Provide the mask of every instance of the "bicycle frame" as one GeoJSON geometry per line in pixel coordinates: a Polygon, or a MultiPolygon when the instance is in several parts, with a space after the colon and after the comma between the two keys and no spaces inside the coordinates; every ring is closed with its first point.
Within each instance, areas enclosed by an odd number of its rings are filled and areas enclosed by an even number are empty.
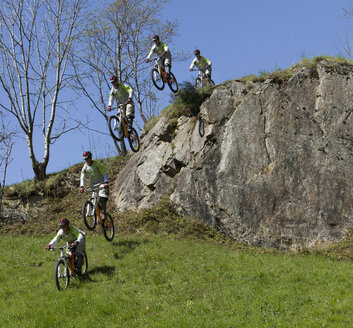
{"type": "Polygon", "coordinates": [[[167,77],[166,76],[165,66],[164,65],[160,65],[157,63],[158,59],[159,58],[155,58],[155,60],[154,67],[158,69],[161,76],[164,82],[167,83],[168,81],[167,77]]]}
{"type": "Polygon", "coordinates": [[[58,259],[58,260],[63,259],[67,264],[70,270],[70,272],[72,276],[76,276],[77,274],[75,268],[75,264],[76,260],[75,257],[75,253],[70,251],[67,246],[63,246],[59,247],[53,247],[50,249],[55,250],[59,249],[60,251],[60,256],[58,259]]]}
{"type": "Polygon", "coordinates": [[[203,86],[204,85],[207,83],[210,83],[211,81],[211,80],[210,76],[205,73],[205,71],[198,69],[198,74],[196,78],[197,79],[198,77],[201,81],[203,86]]]}
{"type": "Polygon", "coordinates": [[[89,200],[93,203],[94,213],[91,214],[95,215],[93,214],[96,213],[98,218],[98,222],[101,224],[103,224],[102,219],[102,212],[99,201],[99,189],[100,184],[99,184],[95,186],[95,188],[89,190],[91,193],[91,197],[90,195],[89,200]]]}
{"type": "Polygon", "coordinates": [[[117,107],[112,109],[117,109],[117,116],[118,116],[121,123],[124,131],[124,135],[127,137],[129,136],[128,127],[128,123],[125,115],[125,111],[123,109],[124,105],[120,105],[117,107]]]}

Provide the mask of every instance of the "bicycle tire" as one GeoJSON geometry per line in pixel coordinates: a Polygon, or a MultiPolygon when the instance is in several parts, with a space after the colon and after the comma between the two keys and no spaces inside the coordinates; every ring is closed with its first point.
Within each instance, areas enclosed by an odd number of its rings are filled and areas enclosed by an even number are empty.
{"type": "Polygon", "coordinates": [[[158,90],[163,90],[165,86],[165,83],[158,69],[157,68],[153,68],[151,72],[151,75],[152,81],[155,86],[158,90]]]}
{"type": "Polygon", "coordinates": [[[210,87],[214,87],[215,86],[215,82],[211,79],[210,78],[209,83],[210,87]]]}
{"type": "Polygon", "coordinates": [[[70,278],[69,270],[66,261],[62,258],[60,258],[57,262],[55,268],[55,280],[58,290],[63,290],[67,288],[69,286],[70,278]]]}
{"type": "Polygon", "coordinates": [[[128,139],[130,147],[133,152],[138,152],[140,148],[140,141],[139,136],[137,132],[134,128],[132,128],[130,133],[129,134],[128,139]]]}
{"type": "Polygon", "coordinates": [[[112,241],[114,237],[115,231],[114,227],[114,223],[110,214],[108,213],[106,213],[106,217],[102,225],[102,228],[104,236],[107,241],[112,241]]]}
{"type": "Polygon", "coordinates": [[[82,216],[84,223],[88,230],[92,231],[95,229],[97,222],[97,214],[94,207],[93,203],[89,200],[86,200],[83,205],[82,208],[82,216]]]}
{"type": "Polygon", "coordinates": [[[178,84],[176,79],[173,73],[170,72],[170,77],[168,81],[168,85],[170,89],[173,93],[177,93],[178,91],[178,84]]]}
{"type": "Polygon", "coordinates": [[[113,115],[109,117],[108,121],[108,125],[110,133],[113,138],[118,141],[122,141],[125,135],[124,132],[124,128],[123,130],[122,124],[118,116],[114,115],[113,115]]]}
{"type": "Polygon", "coordinates": [[[195,88],[201,88],[202,86],[202,80],[198,77],[197,79],[196,77],[195,84],[195,88]]]}
{"type": "Polygon", "coordinates": [[[86,274],[88,269],[88,261],[86,252],[84,252],[82,267],[82,275],[86,274]]]}

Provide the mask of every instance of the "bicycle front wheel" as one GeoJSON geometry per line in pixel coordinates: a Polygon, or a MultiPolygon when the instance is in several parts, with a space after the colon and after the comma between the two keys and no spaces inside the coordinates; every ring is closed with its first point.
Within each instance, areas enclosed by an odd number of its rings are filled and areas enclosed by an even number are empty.
{"type": "Polygon", "coordinates": [[[69,271],[67,264],[65,260],[61,258],[57,261],[55,269],[55,279],[58,290],[62,290],[66,289],[69,285],[70,278],[69,271]]]}
{"type": "Polygon", "coordinates": [[[102,225],[103,234],[107,241],[112,241],[114,237],[114,233],[115,233],[113,220],[110,214],[108,213],[106,213],[106,217],[102,225]]]}
{"type": "Polygon", "coordinates": [[[139,137],[137,131],[133,128],[132,128],[130,133],[129,134],[128,139],[130,147],[133,152],[138,152],[140,148],[140,142],[139,137]]]}
{"type": "Polygon", "coordinates": [[[108,121],[108,125],[111,136],[118,141],[122,141],[124,137],[124,130],[122,126],[122,124],[118,116],[114,115],[112,116],[110,116],[108,121]]]}
{"type": "Polygon", "coordinates": [[[173,93],[177,93],[178,91],[178,84],[176,79],[173,73],[170,72],[170,77],[168,81],[169,88],[170,88],[173,93]]]}
{"type": "Polygon", "coordinates": [[[157,68],[153,68],[151,72],[151,75],[152,81],[155,86],[158,90],[163,90],[165,86],[165,83],[162,77],[157,68]]]}
{"type": "Polygon", "coordinates": [[[88,201],[85,201],[82,207],[82,215],[84,223],[87,228],[87,229],[91,230],[91,231],[95,229],[97,221],[96,216],[96,212],[93,204],[91,201],[87,200],[88,201]]]}

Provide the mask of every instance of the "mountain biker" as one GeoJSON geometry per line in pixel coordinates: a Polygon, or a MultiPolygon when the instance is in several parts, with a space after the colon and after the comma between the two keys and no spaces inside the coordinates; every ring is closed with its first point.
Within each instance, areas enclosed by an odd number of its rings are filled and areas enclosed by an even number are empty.
{"type": "Polygon", "coordinates": [[[126,117],[128,121],[128,129],[130,133],[133,125],[133,120],[135,115],[135,111],[133,99],[133,91],[131,87],[127,85],[120,82],[116,76],[113,75],[110,77],[110,81],[113,85],[111,89],[109,98],[108,107],[108,111],[111,111],[111,107],[113,103],[114,98],[115,98],[118,106],[123,104],[123,110],[126,117]]]}
{"type": "Polygon", "coordinates": [[[171,53],[168,47],[165,43],[161,42],[158,35],[154,35],[152,38],[154,44],[151,49],[145,61],[147,64],[150,60],[150,56],[151,57],[153,53],[156,53],[159,57],[157,61],[158,66],[165,66],[166,68],[166,76],[168,80],[170,77],[170,72],[172,64],[172,58],[171,53]]]}
{"type": "Polygon", "coordinates": [[[77,258],[76,267],[76,271],[79,277],[81,275],[82,269],[83,259],[85,251],[85,233],[81,230],[74,226],[70,224],[69,220],[65,218],[62,218],[59,223],[60,229],[54,238],[47,244],[45,248],[49,250],[60,240],[66,241],[68,246],[71,250],[75,252],[77,258]]]}
{"type": "Polygon", "coordinates": [[[98,196],[99,194],[99,200],[102,211],[102,220],[104,221],[106,217],[106,205],[108,198],[109,193],[108,184],[108,172],[104,165],[97,161],[92,159],[92,154],[89,150],[83,153],[83,158],[86,162],[81,171],[80,184],[80,193],[84,192],[84,188],[86,180],[86,175],[90,176],[91,189],[95,189],[95,185],[99,184],[100,186],[98,196]]]}
{"type": "Polygon", "coordinates": [[[200,55],[200,51],[201,50],[197,49],[193,52],[196,57],[192,62],[189,69],[191,71],[195,70],[193,69],[195,65],[197,66],[199,70],[207,76],[210,81],[211,77],[212,69],[212,65],[211,61],[200,55]]]}

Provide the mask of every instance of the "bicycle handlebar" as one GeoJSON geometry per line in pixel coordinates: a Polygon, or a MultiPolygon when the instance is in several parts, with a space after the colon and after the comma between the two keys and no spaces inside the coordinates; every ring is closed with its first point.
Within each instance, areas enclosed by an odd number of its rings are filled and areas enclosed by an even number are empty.
{"type": "Polygon", "coordinates": [[[105,189],[103,185],[103,187],[100,186],[104,183],[97,183],[99,184],[95,184],[94,187],[94,188],[87,189],[87,192],[94,192],[96,191],[105,189]]]}
{"type": "Polygon", "coordinates": [[[68,246],[64,246],[56,247],[51,246],[49,250],[49,251],[53,251],[58,250],[63,251],[66,250],[64,249],[69,250],[69,247],[68,246]]]}

